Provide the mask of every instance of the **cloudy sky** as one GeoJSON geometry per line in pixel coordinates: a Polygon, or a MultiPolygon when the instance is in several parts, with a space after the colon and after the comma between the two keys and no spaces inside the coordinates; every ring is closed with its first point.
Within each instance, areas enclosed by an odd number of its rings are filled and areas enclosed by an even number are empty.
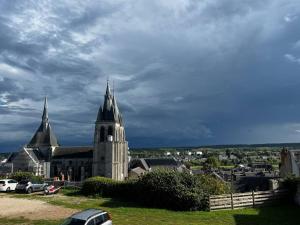
{"type": "Polygon", "coordinates": [[[44,96],[48,96],[50,122],[59,140],[62,145],[91,145],[93,141],[94,123],[98,109],[103,100],[107,78],[115,82],[115,91],[126,125],[127,138],[131,147],[174,146],[188,146],[213,144],[289,142],[300,142],[300,0],[142,0],[86,0],[80,1],[2,0],[0,6],[0,151],[16,150],[28,142],[40,123],[44,96]]]}

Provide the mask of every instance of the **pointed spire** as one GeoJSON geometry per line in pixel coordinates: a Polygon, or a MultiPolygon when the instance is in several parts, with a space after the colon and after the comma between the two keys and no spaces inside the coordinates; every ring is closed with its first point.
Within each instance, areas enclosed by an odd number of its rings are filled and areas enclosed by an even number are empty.
{"type": "Polygon", "coordinates": [[[57,146],[59,145],[57,141],[57,139],[50,125],[48,115],[48,108],[47,97],[45,97],[44,104],[43,114],[42,117],[42,121],[39,127],[36,132],[27,146],[28,147],[32,147],[51,146],[57,146]]]}
{"type": "Polygon", "coordinates": [[[46,95],[44,102],[44,107],[43,111],[42,120],[43,124],[45,124],[45,126],[48,122],[48,108],[47,97],[46,95]]]}
{"type": "Polygon", "coordinates": [[[108,121],[122,123],[122,118],[121,114],[117,105],[116,96],[115,98],[114,92],[112,95],[110,88],[109,81],[107,81],[106,93],[104,97],[104,100],[103,107],[100,107],[98,113],[96,122],[104,121],[108,121]]]}
{"type": "Polygon", "coordinates": [[[109,80],[107,80],[106,94],[106,96],[111,96],[111,92],[109,82],[109,80]]]}

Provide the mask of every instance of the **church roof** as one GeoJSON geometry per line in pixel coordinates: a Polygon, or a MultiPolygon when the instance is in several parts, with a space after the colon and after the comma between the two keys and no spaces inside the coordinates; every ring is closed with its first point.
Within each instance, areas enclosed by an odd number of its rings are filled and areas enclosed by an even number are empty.
{"type": "Polygon", "coordinates": [[[94,147],[92,146],[74,146],[72,147],[59,147],[55,148],[52,158],[54,159],[65,158],[91,158],[93,157],[93,153],[94,147]]]}
{"type": "Polygon", "coordinates": [[[121,124],[121,125],[123,124],[122,117],[122,116],[118,108],[116,98],[111,92],[110,87],[108,82],[107,84],[106,93],[105,93],[103,106],[100,106],[99,111],[98,110],[97,122],[116,122],[121,124]]]}
{"type": "Polygon", "coordinates": [[[38,162],[42,160],[46,160],[45,156],[37,149],[27,148],[23,149],[26,150],[26,151],[31,158],[36,162],[38,162]]]}
{"type": "Polygon", "coordinates": [[[182,164],[179,161],[174,158],[147,158],[143,159],[145,160],[147,164],[150,168],[152,167],[156,167],[154,166],[158,167],[160,166],[167,167],[178,167],[182,164]]]}
{"type": "Polygon", "coordinates": [[[150,168],[159,167],[165,167],[170,168],[170,167],[174,168],[178,168],[182,165],[179,161],[174,158],[140,158],[136,159],[132,159],[129,166],[132,169],[138,167],[140,167],[146,170],[150,170],[150,168]]]}
{"type": "Polygon", "coordinates": [[[57,139],[50,125],[48,115],[48,109],[47,98],[45,98],[44,107],[42,118],[42,121],[39,127],[32,138],[27,147],[34,147],[53,146],[59,146],[57,139]]]}

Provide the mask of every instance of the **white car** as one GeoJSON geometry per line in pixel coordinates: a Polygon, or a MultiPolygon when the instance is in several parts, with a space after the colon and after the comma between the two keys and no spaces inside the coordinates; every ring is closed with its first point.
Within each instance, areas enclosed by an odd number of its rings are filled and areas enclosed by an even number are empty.
{"type": "Polygon", "coordinates": [[[14,191],[16,187],[18,182],[16,180],[10,179],[3,179],[1,180],[0,181],[0,191],[4,191],[8,192],[10,191],[14,191]]]}
{"type": "Polygon", "coordinates": [[[97,209],[88,209],[81,212],[79,212],[73,215],[65,220],[62,225],[112,225],[112,222],[110,214],[104,211],[97,209]]]}

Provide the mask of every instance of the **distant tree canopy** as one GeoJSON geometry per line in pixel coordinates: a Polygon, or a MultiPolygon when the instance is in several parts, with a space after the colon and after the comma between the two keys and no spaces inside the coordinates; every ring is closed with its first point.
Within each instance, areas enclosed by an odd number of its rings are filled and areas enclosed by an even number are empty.
{"type": "Polygon", "coordinates": [[[211,156],[213,157],[208,157],[204,165],[204,169],[214,169],[219,167],[220,166],[220,162],[217,157],[211,156]]]}

